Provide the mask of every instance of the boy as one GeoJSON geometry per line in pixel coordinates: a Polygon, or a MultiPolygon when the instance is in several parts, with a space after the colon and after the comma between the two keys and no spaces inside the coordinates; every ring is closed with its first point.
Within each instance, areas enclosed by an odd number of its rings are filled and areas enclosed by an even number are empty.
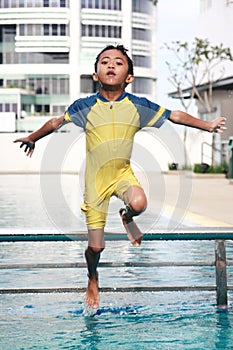
{"type": "Polygon", "coordinates": [[[93,77],[94,82],[100,82],[100,92],[89,97],[79,99],[70,105],[63,116],[49,120],[38,130],[24,138],[17,139],[13,142],[21,142],[21,147],[25,146],[25,151],[30,158],[34,151],[36,141],[53,132],[66,123],[72,122],[84,129],[86,133],[86,167],[84,203],[81,208],[86,215],[88,234],[88,246],[85,252],[88,272],[88,282],[85,299],[86,304],[92,308],[97,308],[99,304],[98,275],[97,268],[101,253],[105,247],[104,236],[104,230],[110,197],[114,195],[122,199],[127,206],[119,211],[129,238],[134,246],[140,245],[142,238],[142,234],[133,220],[133,216],[139,215],[146,209],[147,201],[145,194],[140,184],[133,174],[130,164],[130,160],[133,144],[133,139],[136,132],[142,128],[150,126],[160,127],[166,119],[174,123],[188,126],[212,132],[221,133],[225,128],[225,117],[220,117],[210,122],[198,119],[182,111],[170,111],[144,98],[140,98],[125,91],[126,86],[134,81],[133,62],[127,54],[127,50],[121,45],[109,45],[100,52],[96,59],[93,77]]]}

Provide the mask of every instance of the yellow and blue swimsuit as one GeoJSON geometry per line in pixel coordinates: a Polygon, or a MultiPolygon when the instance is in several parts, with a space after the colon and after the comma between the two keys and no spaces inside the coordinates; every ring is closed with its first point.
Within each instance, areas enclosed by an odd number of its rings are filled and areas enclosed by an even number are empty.
{"type": "Polygon", "coordinates": [[[134,137],[137,131],[144,127],[155,127],[159,128],[170,115],[170,111],[146,99],[124,92],[118,99],[112,102],[107,100],[99,93],[93,95],[85,98],[80,98],[70,105],[65,113],[64,123],[71,122],[84,129],[86,136],[86,163],[84,203],[81,208],[86,215],[88,227],[92,229],[103,228],[105,225],[109,203],[111,196],[115,195],[123,200],[123,194],[130,186],[135,185],[140,186],[131,168],[130,163],[134,137]]]}

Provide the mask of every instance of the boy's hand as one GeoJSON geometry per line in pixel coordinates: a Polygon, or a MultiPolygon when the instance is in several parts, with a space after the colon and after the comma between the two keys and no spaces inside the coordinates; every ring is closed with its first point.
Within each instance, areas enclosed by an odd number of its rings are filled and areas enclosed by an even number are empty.
{"type": "Polygon", "coordinates": [[[20,148],[23,148],[25,146],[24,152],[29,156],[31,157],[34,151],[35,147],[35,142],[31,141],[30,139],[26,137],[27,138],[23,138],[17,139],[15,140],[14,143],[21,142],[20,148]]]}
{"type": "Polygon", "coordinates": [[[219,117],[217,118],[211,122],[212,125],[211,132],[220,133],[221,133],[228,128],[225,127],[226,122],[226,118],[224,117],[219,117]]]}

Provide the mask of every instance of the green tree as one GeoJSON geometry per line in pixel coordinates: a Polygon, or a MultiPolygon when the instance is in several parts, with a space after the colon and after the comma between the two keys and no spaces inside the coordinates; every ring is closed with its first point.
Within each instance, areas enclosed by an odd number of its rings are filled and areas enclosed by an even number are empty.
{"type": "MultiPolygon", "coordinates": [[[[209,120],[214,119],[213,92],[213,84],[222,78],[224,74],[224,70],[223,61],[233,61],[233,57],[230,48],[224,47],[222,43],[218,45],[211,45],[208,39],[195,38],[195,40],[190,44],[187,42],[174,41],[169,44],[165,43],[165,48],[173,53],[176,58],[176,63],[166,62],[170,72],[169,80],[176,90],[175,91],[177,96],[186,112],[188,111],[194,98],[198,99],[199,102],[209,120]]],[[[213,133],[212,140],[212,158],[211,162],[214,166],[215,135],[213,133]]],[[[185,127],[184,132],[184,145],[185,147],[187,136],[187,130],[185,127]]],[[[186,151],[185,154],[185,166],[187,166],[187,162],[186,151]]]]}

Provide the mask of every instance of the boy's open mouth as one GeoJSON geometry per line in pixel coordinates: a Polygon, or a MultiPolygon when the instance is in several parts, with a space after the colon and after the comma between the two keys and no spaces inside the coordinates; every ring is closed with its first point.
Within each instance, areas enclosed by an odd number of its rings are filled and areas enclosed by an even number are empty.
{"type": "Polygon", "coordinates": [[[107,76],[115,76],[116,75],[114,71],[108,71],[107,74],[107,76]]]}

